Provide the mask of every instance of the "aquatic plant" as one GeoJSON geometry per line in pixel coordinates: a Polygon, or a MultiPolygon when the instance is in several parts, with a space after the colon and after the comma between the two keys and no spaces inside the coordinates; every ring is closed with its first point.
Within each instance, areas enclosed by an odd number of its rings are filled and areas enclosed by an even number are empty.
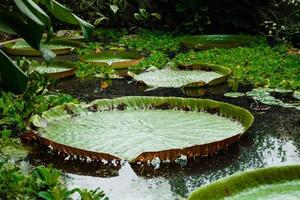
{"type": "Polygon", "coordinates": [[[139,52],[131,51],[106,51],[98,53],[87,55],[80,57],[80,61],[87,63],[91,63],[100,67],[110,67],[114,69],[119,69],[128,68],[132,66],[138,65],[144,58],[139,52]]]}
{"type": "Polygon", "coordinates": [[[167,68],[161,69],[161,70],[150,68],[146,71],[138,75],[133,76],[134,80],[138,82],[143,83],[151,88],[167,87],[171,88],[190,87],[197,87],[210,86],[214,85],[219,84],[227,80],[227,79],[231,73],[231,70],[225,67],[221,66],[205,64],[197,64],[193,65],[179,66],[173,69],[167,68]]]}
{"type": "Polygon", "coordinates": [[[188,198],[188,200],[217,200],[226,199],[230,200],[237,199],[241,200],[268,199],[289,199],[298,198],[300,194],[299,190],[300,184],[300,165],[293,165],[289,166],[271,167],[266,168],[251,170],[245,172],[239,173],[233,175],[216,181],[210,184],[205,185],[199,188],[192,192],[188,198]]]}
{"type": "Polygon", "coordinates": [[[151,161],[157,157],[161,160],[169,160],[174,161],[183,154],[188,158],[192,158],[196,156],[203,156],[212,154],[238,140],[243,132],[250,126],[253,120],[253,116],[246,110],[229,104],[210,100],[191,99],[187,99],[172,97],[126,97],[122,98],[97,100],[83,107],[73,104],[67,104],[53,108],[40,115],[33,116],[31,120],[33,127],[36,131],[23,135],[55,150],[62,156],[67,154],[76,159],[84,159],[87,161],[100,161],[104,160],[113,161],[118,161],[124,159],[134,163],[151,161]],[[170,124],[166,128],[165,124],[170,124]]]}

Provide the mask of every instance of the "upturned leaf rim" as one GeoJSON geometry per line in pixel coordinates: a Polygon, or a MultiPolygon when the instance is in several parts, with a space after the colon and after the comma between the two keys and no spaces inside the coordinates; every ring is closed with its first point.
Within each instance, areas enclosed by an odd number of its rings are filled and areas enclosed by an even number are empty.
{"type": "Polygon", "coordinates": [[[111,67],[114,69],[126,69],[130,67],[138,65],[144,58],[139,52],[135,51],[103,51],[97,53],[84,55],[79,58],[80,61],[86,63],[90,63],[105,67],[111,67]],[[127,58],[132,60],[128,61],[115,62],[110,65],[109,65],[105,62],[98,62],[90,60],[90,59],[99,58],[108,58],[106,57],[116,58],[114,57],[124,58],[126,59],[127,58]]]}
{"type": "Polygon", "coordinates": [[[230,196],[235,195],[242,192],[248,188],[253,188],[257,187],[261,185],[273,184],[295,180],[300,180],[300,165],[288,165],[286,166],[278,166],[262,168],[249,170],[244,172],[236,173],[230,176],[223,178],[211,183],[205,185],[197,189],[190,193],[188,200],[220,200],[230,196]]]}

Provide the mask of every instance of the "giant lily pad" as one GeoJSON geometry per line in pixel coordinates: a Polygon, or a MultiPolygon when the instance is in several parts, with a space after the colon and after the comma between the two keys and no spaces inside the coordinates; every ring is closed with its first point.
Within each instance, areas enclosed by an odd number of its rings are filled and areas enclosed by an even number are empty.
{"type": "MultiPolygon", "coordinates": [[[[6,43],[3,44],[3,50],[7,53],[14,55],[31,56],[39,56],[41,55],[39,51],[30,47],[30,46],[25,40],[21,39],[19,40],[6,43]]],[[[48,49],[52,50],[56,55],[62,55],[71,53],[74,49],[74,48],[82,45],[82,43],[76,41],[60,39],[53,39],[45,45],[48,49]]]]}
{"type": "Polygon", "coordinates": [[[102,52],[94,54],[82,56],[80,60],[84,62],[97,64],[104,65],[108,65],[116,69],[122,69],[137,65],[145,58],[138,53],[139,52],[121,51],[105,51],[107,52],[102,52]]]}
{"type": "Polygon", "coordinates": [[[131,162],[145,162],[153,159],[157,157],[163,160],[169,160],[173,161],[182,155],[191,158],[195,156],[204,156],[212,154],[229,145],[237,141],[252,123],[253,117],[248,111],[242,108],[232,105],[226,103],[202,99],[189,99],[174,97],[125,97],[123,98],[97,100],[85,106],[80,106],[73,104],[67,104],[56,107],[40,115],[34,116],[31,120],[37,132],[33,132],[31,137],[36,139],[44,145],[49,146],[59,152],[66,153],[82,157],[88,157],[94,160],[99,160],[104,159],[108,160],[119,159],[129,160],[131,162]]]}
{"type": "Polygon", "coordinates": [[[286,199],[293,200],[300,199],[300,165],[295,165],[291,166],[272,167],[260,169],[252,170],[241,173],[235,174],[231,176],[221,179],[213,183],[204,186],[197,189],[191,193],[188,199],[191,200],[219,200],[223,199],[230,200],[273,200],[286,199]]]}
{"type": "Polygon", "coordinates": [[[193,49],[204,50],[202,49],[221,48],[231,48],[235,47],[244,46],[250,43],[252,39],[251,36],[245,35],[194,35],[196,36],[192,36],[186,37],[184,38],[181,43],[184,48],[193,49]]]}
{"type": "Polygon", "coordinates": [[[195,87],[210,86],[219,84],[227,80],[228,76],[231,74],[231,70],[225,67],[216,65],[202,64],[197,64],[195,65],[183,66],[176,69],[165,68],[160,70],[156,70],[146,71],[144,73],[134,76],[134,79],[139,82],[141,82],[148,86],[152,88],[170,88],[191,87],[195,87]]]}
{"type": "Polygon", "coordinates": [[[47,74],[51,77],[53,78],[60,79],[66,78],[74,75],[76,70],[77,66],[75,63],[62,61],[54,61],[47,65],[47,63],[32,63],[32,71],[36,71],[42,74],[47,74]]]}

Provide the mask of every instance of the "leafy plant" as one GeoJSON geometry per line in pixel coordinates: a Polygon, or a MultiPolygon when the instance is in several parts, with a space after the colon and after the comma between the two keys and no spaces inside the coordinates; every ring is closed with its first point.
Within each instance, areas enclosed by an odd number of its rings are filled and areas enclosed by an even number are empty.
{"type": "Polygon", "coordinates": [[[76,76],[81,78],[96,77],[104,77],[109,78],[115,71],[115,70],[108,66],[104,66],[102,67],[98,65],[87,63],[80,63],[78,69],[77,67],[76,76]]]}
{"type": "Polygon", "coordinates": [[[104,192],[99,189],[101,188],[98,188],[94,190],[82,189],[78,190],[78,192],[80,195],[82,200],[108,200],[108,197],[106,197],[104,192]]]}
{"type": "Polygon", "coordinates": [[[62,184],[61,174],[59,171],[50,167],[39,166],[28,173],[24,173],[21,168],[14,164],[8,163],[0,163],[0,199],[34,199],[57,200],[63,200],[72,199],[71,195],[77,192],[80,194],[82,200],[100,200],[104,198],[103,200],[107,200],[108,199],[103,192],[98,189],[96,190],[91,190],[75,188],[71,190],[65,187],[63,183],[62,184]]]}
{"type": "Polygon", "coordinates": [[[35,114],[42,112],[54,106],[62,103],[71,102],[75,101],[71,96],[63,94],[56,95],[56,94],[46,94],[46,88],[49,84],[49,80],[44,76],[40,75],[37,73],[33,73],[31,76],[32,82],[31,80],[25,92],[21,95],[16,95],[12,93],[8,92],[2,92],[0,100],[0,105],[1,117],[0,124],[7,127],[12,128],[18,133],[20,131],[26,129],[30,117],[35,114]]]}
{"type": "Polygon", "coordinates": [[[293,34],[300,32],[300,14],[299,1],[295,0],[271,0],[267,6],[258,9],[262,23],[261,25],[264,27],[266,35],[273,36],[277,41],[282,42],[290,40],[293,34]]]}
{"type": "Polygon", "coordinates": [[[1,136],[1,140],[0,147],[6,146],[11,144],[13,143],[11,139],[10,138],[11,134],[12,136],[12,131],[10,130],[5,129],[0,132],[1,136]]]}
{"type": "Polygon", "coordinates": [[[141,8],[140,7],[139,12],[134,13],[134,18],[138,21],[142,22],[146,24],[150,19],[152,17],[158,20],[161,20],[161,16],[160,14],[156,12],[152,13],[149,13],[145,10],[147,9],[141,8]]]}
{"type": "Polygon", "coordinates": [[[160,69],[167,65],[167,64],[170,60],[166,54],[160,51],[154,51],[147,57],[138,65],[130,68],[130,71],[137,73],[141,72],[150,67],[155,67],[160,69]]]}
{"type": "Polygon", "coordinates": [[[56,187],[52,187],[50,190],[46,191],[39,192],[38,195],[40,197],[43,199],[48,200],[72,200],[71,195],[76,192],[76,189],[70,190],[67,189],[63,187],[59,186],[54,186],[56,187]]]}
{"type": "MultiPolygon", "coordinates": [[[[55,57],[54,53],[45,47],[45,44],[41,42],[42,37],[45,31],[47,34],[47,38],[45,42],[46,43],[50,40],[53,34],[51,19],[33,0],[13,0],[18,10],[10,11],[12,12],[6,11],[6,7],[0,6],[0,31],[2,31],[11,34],[17,34],[24,38],[31,47],[40,51],[44,59],[49,62],[55,57]]],[[[18,66],[12,62],[12,61],[4,52],[0,50],[0,62],[5,66],[0,69],[1,79],[6,89],[16,93],[22,93],[26,88],[28,81],[28,76],[22,72],[18,66]]],[[[93,31],[93,26],[81,19],[71,12],[71,11],[54,0],[38,0],[37,3],[43,4],[53,16],[66,23],[80,25],[84,36],[88,39],[90,38],[93,31]]]]}
{"type": "Polygon", "coordinates": [[[60,173],[57,169],[51,168],[47,168],[39,166],[40,167],[35,168],[33,172],[33,176],[39,181],[37,181],[40,187],[43,188],[52,188],[57,185],[59,184],[60,178],[60,173]]]}

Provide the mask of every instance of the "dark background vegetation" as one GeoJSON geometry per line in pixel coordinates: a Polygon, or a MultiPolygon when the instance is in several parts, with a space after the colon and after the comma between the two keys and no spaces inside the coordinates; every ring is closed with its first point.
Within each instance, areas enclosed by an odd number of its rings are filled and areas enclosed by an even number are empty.
{"type": "MultiPolygon", "coordinates": [[[[73,12],[92,23],[99,18],[110,18],[104,20],[98,25],[99,27],[120,28],[129,28],[136,27],[165,29],[188,33],[237,33],[241,32],[256,33],[261,31],[261,20],[259,13],[262,9],[266,9],[271,4],[272,0],[198,0],[60,0],[59,2],[71,8],[73,12]],[[150,16],[147,20],[142,21],[135,18],[133,13],[138,13],[141,8],[146,10],[148,14],[157,13],[161,15],[161,20],[150,16]],[[119,10],[115,13],[110,9],[110,5],[117,5],[119,10]]],[[[1,4],[6,6],[13,5],[13,1],[9,0],[1,0],[1,4]]],[[[55,23],[56,28],[62,28],[65,26],[57,22],[55,23]]]]}
{"type": "Polygon", "coordinates": [[[260,26],[259,9],[267,6],[271,2],[268,0],[221,0],[146,0],[142,1],[134,0],[122,0],[118,3],[108,0],[89,1],[67,0],[60,1],[66,5],[70,5],[74,12],[80,15],[85,19],[94,20],[99,16],[95,13],[100,13],[111,19],[102,22],[102,26],[107,27],[130,27],[135,26],[163,28],[192,33],[226,33],[249,32],[254,32],[258,31],[260,26]],[[150,19],[145,23],[138,21],[133,17],[133,13],[139,13],[139,8],[143,8],[149,13],[159,13],[161,16],[161,21],[154,18],[150,19]],[[118,4],[120,9],[115,15],[105,4],[110,4],[113,3],[118,4]],[[93,6],[84,9],[79,5],[84,5],[90,2],[94,2],[93,6]]]}

